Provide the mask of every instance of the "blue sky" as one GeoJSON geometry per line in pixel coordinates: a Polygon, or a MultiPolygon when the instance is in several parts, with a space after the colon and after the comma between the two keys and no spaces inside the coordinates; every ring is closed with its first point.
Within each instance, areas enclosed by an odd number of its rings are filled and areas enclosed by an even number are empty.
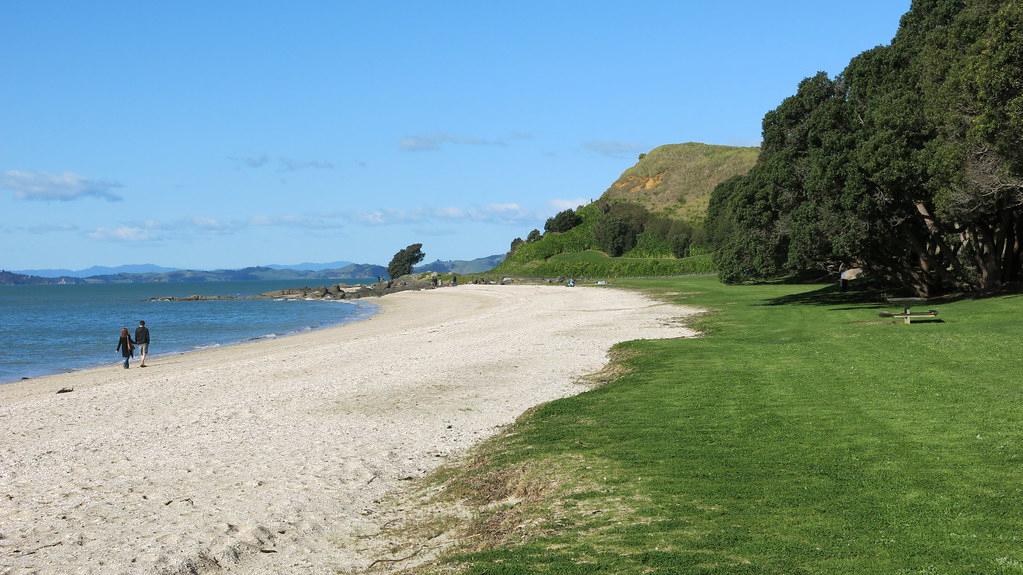
{"type": "Polygon", "coordinates": [[[558,210],[598,197],[639,153],[661,144],[691,141],[737,145],[758,145],[762,115],[794,91],[798,81],[821,70],[837,75],[854,54],[890,41],[910,0],[798,0],[713,2],[680,0],[660,2],[351,2],[243,3],[239,2],[99,3],[4,2],[0,30],[0,269],[153,263],[176,267],[209,268],[341,259],[385,264],[398,248],[421,241],[429,259],[468,259],[506,251],[511,238],[524,235],[558,210]]]}

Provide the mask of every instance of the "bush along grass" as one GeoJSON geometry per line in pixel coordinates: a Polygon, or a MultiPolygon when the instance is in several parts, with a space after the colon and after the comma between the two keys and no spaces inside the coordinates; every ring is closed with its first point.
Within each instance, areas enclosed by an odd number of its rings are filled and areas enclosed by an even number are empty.
{"type": "Polygon", "coordinates": [[[888,306],[819,286],[724,286],[708,276],[662,280],[630,280],[630,286],[709,311],[692,322],[704,335],[694,339],[631,342],[618,346],[610,382],[585,393],[546,404],[525,415],[507,434],[483,446],[464,466],[444,472],[446,496],[470,506],[474,518],[461,531],[462,545],[418,573],[512,574],[641,573],[770,574],[849,573],[1017,574],[1023,571],[1023,419],[1022,297],[1008,296],[941,304],[939,322],[904,325],[877,315],[888,306]]]}
{"type": "Polygon", "coordinates": [[[558,254],[547,259],[521,263],[512,262],[506,263],[492,273],[503,275],[538,277],[545,277],[608,278],[631,277],[671,276],[690,274],[706,274],[714,272],[712,257],[707,254],[678,259],[671,257],[658,258],[626,257],[611,258],[600,252],[592,250],[582,252],[558,254]]]}

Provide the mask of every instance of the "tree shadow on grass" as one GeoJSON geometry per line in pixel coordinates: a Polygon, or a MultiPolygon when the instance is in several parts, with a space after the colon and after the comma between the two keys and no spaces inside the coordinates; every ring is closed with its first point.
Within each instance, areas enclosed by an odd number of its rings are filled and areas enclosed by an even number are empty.
{"type": "MultiPolygon", "coordinates": [[[[865,288],[853,289],[843,292],[837,285],[828,285],[814,290],[777,297],[766,300],[762,305],[773,306],[796,304],[803,305],[832,306],[830,311],[846,311],[863,309],[896,308],[902,304],[891,303],[886,299],[895,295],[892,291],[875,288],[865,288]]],[[[913,305],[914,308],[951,303],[972,297],[972,298],[998,296],[1005,296],[1008,292],[1003,291],[998,293],[986,294],[952,294],[931,298],[913,305]]],[[[1018,291],[1012,295],[1020,295],[1018,291]]]]}
{"type": "Polygon", "coordinates": [[[809,291],[791,294],[765,300],[761,305],[774,306],[797,304],[802,305],[837,306],[835,310],[845,310],[878,308],[886,306],[884,292],[879,290],[859,290],[841,291],[838,286],[831,285],[809,291]]]}

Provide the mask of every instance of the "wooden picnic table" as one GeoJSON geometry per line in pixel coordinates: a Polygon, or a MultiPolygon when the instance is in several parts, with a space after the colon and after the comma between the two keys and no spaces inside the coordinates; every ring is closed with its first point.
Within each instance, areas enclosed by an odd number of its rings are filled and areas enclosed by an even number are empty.
{"type": "Polygon", "coordinates": [[[932,309],[925,312],[913,313],[910,308],[916,304],[926,303],[929,299],[918,297],[900,297],[894,298],[888,297],[886,301],[893,304],[902,305],[904,311],[900,314],[891,312],[880,312],[880,317],[886,317],[904,319],[905,324],[911,324],[913,319],[929,318],[933,318],[938,315],[938,311],[932,309]]]}

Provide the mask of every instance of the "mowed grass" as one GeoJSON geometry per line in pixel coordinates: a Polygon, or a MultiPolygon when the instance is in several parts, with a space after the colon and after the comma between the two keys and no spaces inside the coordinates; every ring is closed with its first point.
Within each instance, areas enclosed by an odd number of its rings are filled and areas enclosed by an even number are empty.
{"type": "Polygon", "coordinates": [[[523,417],[510,433],[489,444],[449,481],[449,492],[476,505],[476,519],[462,546],[433,567],[471,574],[679,573],[750,574],[848,573],[1015,574],[1023,572],[1023,297],[1007,296],[939,305],[941,322],[906,325],[878,318],[879,303],[861,303],[818,286],[724,286],[708,276],[669,280],[638,280],[614,282],[711,311],[692,323],[705,334],[699,339],[631,342],[618,349],[628,372],[600,388],[546,405],[523,417]]]}

